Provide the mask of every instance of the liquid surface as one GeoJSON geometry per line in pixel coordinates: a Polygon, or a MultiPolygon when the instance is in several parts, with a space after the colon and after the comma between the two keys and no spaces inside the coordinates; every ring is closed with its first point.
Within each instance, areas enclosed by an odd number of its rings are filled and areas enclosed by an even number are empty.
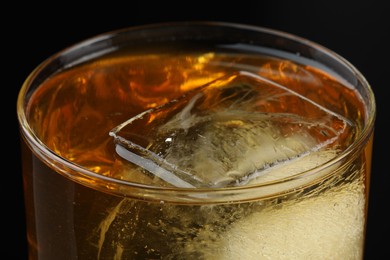
{"type": "Polygon", "coordinates": [[[48,80],[33,97],[29,107],[29,113],[37,116],[29,119],[33,128],[48,147],[61,156],[94,172],[111,177],[160,186],[191,187],[219,187],[243,185],[262,175],[263,170],[318,151],[332,150],[334,155],[348,146],[359,131],[362,106],[354,96],[353,90],[343,85],[334,77],[315,68],[264,56],[242,56],[208,53],[204,54],[130,56],[97,61],[63,73],[48,80]]]}

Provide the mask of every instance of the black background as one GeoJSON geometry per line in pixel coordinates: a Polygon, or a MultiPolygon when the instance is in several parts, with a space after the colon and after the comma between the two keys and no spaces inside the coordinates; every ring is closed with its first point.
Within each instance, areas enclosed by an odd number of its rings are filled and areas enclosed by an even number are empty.
{"type": "Polygon", "coordinates": [[[141,0],[137,3],[131,2],[118,3],[114,1],[80,6],[80,3],[74,4],[61,2],[52,4],[28,6],[17,2],[15,7],[2,9],[2,15],[7,15],[7,20],[2,21],[2,37],[3,75],[6,84],[3,88],[5,102],[1,102],[3,114],[8,121],[3,126],[3,164],[8,165],[16,160],[15,166],[3,171],[2,189],[2,225],[4,229],[1,254],[9,257],[1,259],[27,259],[22,182],[20,162],[19,136],[16,115],[16,100],[19,89],[27,76],[38,64],[51,55],[72,44],[101,33],[130,26],[161,22],[182,21],[221,21],[263,26],[291,33],[314,41],[336,52],[351,62],[366,78],[373,88],[377,101],[377,116],[374,147],[365,259],[382,259],[388,255],[389,220],[388,205],[389,207],[388,185],[390,170],[385,170],[386,154],[385,150],[389,145],[389,138],[385,135],[387,131],[385,127],[389,117],[385,104],[388,92],[390,72],[389,60],[390,40],[390,10],[386,1],[303,1],[251,1],[197,2],[184,1],[174,4],[164,1],[157,2],[141,0]],[[12,97],[8,96],[8,91],[12,91],[12,97]]]}

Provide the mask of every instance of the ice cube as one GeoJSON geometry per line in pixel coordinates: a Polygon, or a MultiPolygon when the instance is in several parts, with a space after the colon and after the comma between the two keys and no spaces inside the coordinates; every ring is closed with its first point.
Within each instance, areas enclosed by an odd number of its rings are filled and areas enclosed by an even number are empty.
{"type": "Polygon", "coordinates": [[[364,217],[363,213],[365,202],[363,186],[357,179],[347,185],[341,187],[337,186],[317,196],[312,195],[304,199],[288,201],[281,206],[268,208],[263,211],[254,213],[232,224],[227,232],[220,236],[220,241],[215,241],[220,247],[213,259],[345,259],[362,259],[364,217]]]}
{"type": "Polygon", "coordinates": [[[349,134],[353,130],[352,125],[346,118],[277,83],[256,74],[245,72],[239,72],[222,77],[207,84],[188,92],[179,98],[159,107],[148,110],[130,119],[113,129],[110,134],[115,140],[117,153],[126,160],[142,168],[142,172],[146,172],[176,187],[190,188],[197,187],[223,187],[243,185],[269,172],[270,168],[316,151],[327,148],[338,149],[338,139],[349,134]]]}

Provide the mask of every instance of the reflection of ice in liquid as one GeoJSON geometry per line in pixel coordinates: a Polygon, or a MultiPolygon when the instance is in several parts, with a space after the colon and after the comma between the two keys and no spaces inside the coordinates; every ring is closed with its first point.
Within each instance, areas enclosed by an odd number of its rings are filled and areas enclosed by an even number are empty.
{"type": "MultiPolygon", "coordinates": [[[[242,185],[249,183],[253,180],[263,178],[265,173],[269,174],[271,168],[303,157],[322,148],[334,145],[335,141],[348,130],[349,124],[347,119],[315,103],[303,96],[279,84],[252,73],[242,72],[225,76],[189,92],[179,98],[157,108],[148,110],[132,118],[113,129],[110,134],[116,141],[116,151],[124,159],[142,168],[152,179],[156,177],[173,186],[186,188],[199,187],[222,187],[242,185]]],[[[138,176],[126,176],[131,180],[137,180],[138,176]]]]}

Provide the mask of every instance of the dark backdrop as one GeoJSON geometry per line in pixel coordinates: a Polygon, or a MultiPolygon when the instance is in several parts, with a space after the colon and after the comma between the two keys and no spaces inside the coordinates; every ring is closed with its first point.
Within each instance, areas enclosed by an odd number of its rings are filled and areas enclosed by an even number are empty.
{"type": "Polygon", "coordinates": [[[1,102],[3,114],[8,121],[3,126],[3,159],[5,166],[16,159],[15,167],[3,171],[2,192],[2,216],[5,233],[3,237],[1,254],[10,256],[3,259],[27,259],[24,219],[24,208],[22,196],[22,181],[20,169],[20,155],[18,130],[15,110],[17,94],[24,80],[35,67],[50,55],[68,46],[91,36],[112,30],[131,26],[159,22],[201,20],[233,22],[267,27],[295,34],[309,39],[330,48],[354,64],[365,76],[376,94],[378,110],[375,137],[366,247],[366,259],[371,259],[375,255],[381,259],[389,253],[387,244],[390,218],[387,209],[389,205],[387,189],[390,171],[385,169],[385,150],[389,145],[389,138],[385,136],[385,126],[388,118],[385,100],[389,85],[387,76],[390,76],[389,56],[390,42],[390,13],[386,1],[342,1],[257,1],[215,2],[209,1],[204,3],[184,1],[178,4],[171,4],[166,1],[151,1],[139,0],[138,4],[127,0],[124,5],[113,1],[82,6],[79,4],[49,2],[44,6],[40,6],[36,3],[32,6],[16,2],[14,8],[3,8],[2,13],[8,18],[2,22],[2,56],[6,58],[3,62],[3,76],[5,80],[5,102],[1,102]],[[13,95],[8,98],[8,91],[13,95]]]}

